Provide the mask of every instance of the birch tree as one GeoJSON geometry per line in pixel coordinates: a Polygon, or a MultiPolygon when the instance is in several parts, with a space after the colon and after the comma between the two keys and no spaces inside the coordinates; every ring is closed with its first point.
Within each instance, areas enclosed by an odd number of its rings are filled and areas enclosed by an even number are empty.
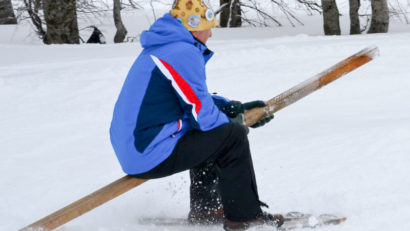
{"type": "Polygon", "coordinates": [[[242,24],[241,9],[240,0],[220,0],[220,6],[224,6],[221,10],[220,22],[220,26],[223,27],[240,27],[242,24]]]}
{"type": "Polygon", "coordinates": [[[384,33],[388,32],[389,24],[389,11],[387,3],[387,0],[371,0],[372,15],[370,27],[368,31],[368,33],[384,33]]]}

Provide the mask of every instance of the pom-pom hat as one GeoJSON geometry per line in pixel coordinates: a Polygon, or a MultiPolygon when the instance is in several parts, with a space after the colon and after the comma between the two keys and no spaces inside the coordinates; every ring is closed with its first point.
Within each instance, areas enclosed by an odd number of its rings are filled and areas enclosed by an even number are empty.
{"type": "Polygon", "coordinates": [[[206,0],[175,0],[172,8],[170,14],[175,18],[182,24],[190,31],[201,31],[210,29],[219,25],[215,17],[214,13],[209,4],[206,0]]]}

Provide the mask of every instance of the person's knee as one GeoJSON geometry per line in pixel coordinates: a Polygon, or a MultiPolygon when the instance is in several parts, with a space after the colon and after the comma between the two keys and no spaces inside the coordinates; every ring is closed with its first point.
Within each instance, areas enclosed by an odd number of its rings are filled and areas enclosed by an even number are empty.
{"type": "Polygon", "coordinates": [[[228,123],[230,124],[223,125],[227,132],[227,136],[224,143],[224,147],[222,152],[217,161],[218,167],[223,168],[227,166],[233,166],[238,164],[238,162],[242,162],[249,158],[250,155],[249,144],[246,131],[241,124],[233,123],[228,123]]]}
{"type": "Polygon", "coordinates": [[[248,158],[250,154],[249,147],[249,143],[247,135],[247,131],[245,129],[242,125],[236,123],[232,123],[231,126],[231,139],[232,145],[230,148],[233,150],[232,155],[239,159],[246,159],[248,158]]]}
{"type": "Polygon", "coordinates": [[[235,140],[245,142],[247,142],[247,132],[243,125],[236,123],[231,123],[231,127],[232,131],[231,134],[235,140]]]}

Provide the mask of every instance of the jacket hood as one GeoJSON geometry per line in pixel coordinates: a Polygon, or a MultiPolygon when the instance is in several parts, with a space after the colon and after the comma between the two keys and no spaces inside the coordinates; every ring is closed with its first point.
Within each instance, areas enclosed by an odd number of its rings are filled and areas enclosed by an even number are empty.
{"type": "Polygon", "coordinates": [[[163,45],[175,42],[179,42],[183,41],[194,44],[194,39],[191,33],[176,19],[168,13],[154,22],[154,24],[147,30],[143,31],[140,37],[140,42],[143,48],[146,48],[154,46],[163,45]]]}

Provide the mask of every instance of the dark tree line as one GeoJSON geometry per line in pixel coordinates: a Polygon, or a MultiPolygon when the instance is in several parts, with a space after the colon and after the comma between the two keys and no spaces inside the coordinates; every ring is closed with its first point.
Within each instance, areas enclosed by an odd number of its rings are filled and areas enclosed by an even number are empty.
{"type": "MultiPolygon", "coordinates": [[[[244,17],[242,12],[244,8],[252,9],[260,15],[263,20],[267,19],[275,22],[279,26],[283,25],[260,6],[259,8],[256,0],[247,0],[246,3],[242,0],[220,0],[220,27],[241,27],[243,20],[251,24],[253,23],[244,17]]],[[[325,35],[341,35],[339,18],[340,14],[335,0],[321,0],[321,7],[315,1],[307,0],[294,0],[305,6],[310,11],[316,11],[323,14],[323,26],[325,35]]],[[[388,31],[389,19],[389,11],[387,3],[387,0],[371,0],[372,13],[371,16],[371,24],[368,33],[384,33],[388,31]]],[[[350,34],[360,34],[362,31],[359,16],[360,0],[349,0],[350,12],[350,34]]],[[[269,0],[274,4],[290,19],[293,19],[301,24],[303,24],[285,7],[283,2],[274,0],[269,0]]]]}
{"type": "MultiPolygon", "coordinates": [[[[86,0],[22,0],[24,7],[20,10],[26,12],[34,27],[35,31],[45,44],[79,44],[81,39],[79,33],[77,12],[89,12],[100,11],[97,6],[94,6],[93,3],[86,0]]],[[[122,4],[120,0],[113,0],[114,6],[113,12],[114,14],[114,21],[117,28],[117,33],[114,39],[115,42],[123,42],[127,33],[125,27],[122,22],[120,13],[122,4]]],[[[12,7],[11,0],[0,0],[0,24],[17,23],[12,7]]],[[[128,0],[130,4],[134,4],[133,0],[128,0]]]]}
{"type": "MultiPolygon", "coordinates": [[[[24,4],[26,12],[40,38],[42,38],[45,44],[76,44],[80,43],[80,39],[77,18],[77,14],[84,12],[84,7],[94,7],[92,2],[85,0],[21,0],[24,4]]],[[[240,27],[244,22],[255,26],[260,25],[267,26],[266,21],[271,21],[282,27],[282,23],[278,20],[267,10],[259,6],[258,0],[219,0],[220,27],[240,27]],[[246,18],[247,9],[256,12],[258,20],[246,18]]],[[[315,0],[294,0],[298,3],[306,7],[307,12],[318,12],[323,14],[323,26],[325,35],[341,35],[339,19],[340,14],[335,0],[321,0],[319,5],[315,0]]],[[[368,33],[384,33],[388,31],[389,23],[389,12],[387,0],[371,0],[372,13],[368,33]]],[[[126,39],[127,31],[121,19],[121,11],[124,6],[138,9],[143,8],[133,0],[113,0],[113,18],[117,31],[114,38],[114,42],[122,42],[126,39]]],[[[350,34],[360,34],[363,30],[360,23],[359,9],[361,5],[360,0],[349,0],[350,10],[350,34]]],[[[0,24],[17,24],[11,0],[0,0],[0,24]]],[[[284,1],[278,0],[269,0],[274,6],[281,10],[292,25],[295,23],[303,24],[291,11],[284,1]]]]}
{"type": "MultiPolygon", "coordinates": [[[[384,33],[388,32],[389,22],[389,11],[387,3],[387,0],[371,0],[371,6],[372,10],[370,27],[367,33],[384,33]]],[[[325,35],[340,35],[339,12],[335,0],[321,0],[323,9],[323,22],[325,35]]],[[[349,4],[350,8],[349,12],[350,16],[350,34],[360,34],[361,32],[359,14],[358,12],[360,7],[360,0],[349,0],[349,4]]]]}

